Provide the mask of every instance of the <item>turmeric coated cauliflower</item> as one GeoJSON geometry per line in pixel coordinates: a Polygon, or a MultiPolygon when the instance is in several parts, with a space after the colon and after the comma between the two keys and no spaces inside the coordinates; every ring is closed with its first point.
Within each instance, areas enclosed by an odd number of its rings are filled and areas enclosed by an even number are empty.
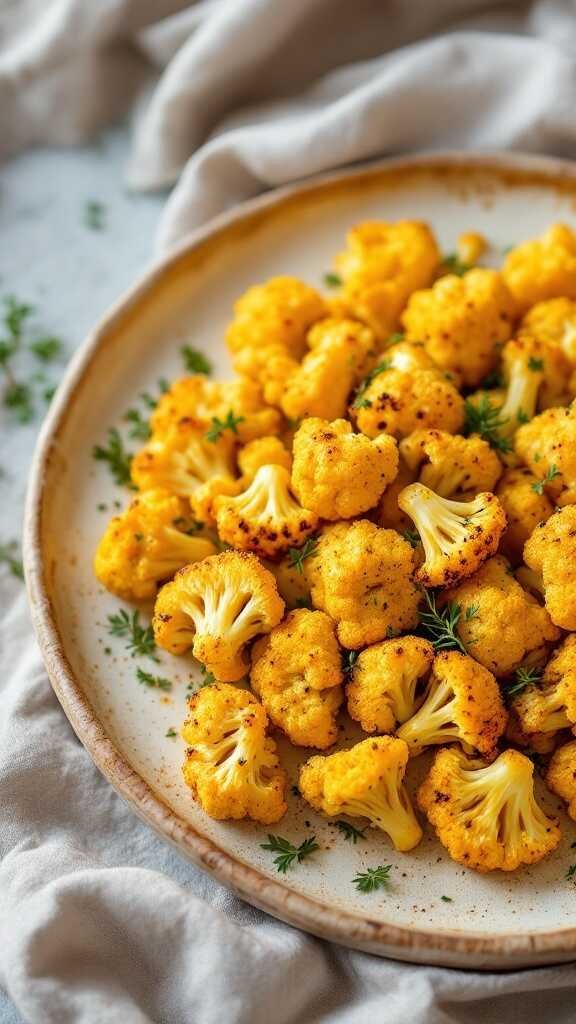
{"type": "Polygon", "coordinates": [[[411,293],[416,289],[426,287],[432,280],[439,263],[440,256],[436,241],[428,225],[414,221],[402,221],[392,224],[375,221],[360,224],[350,231],[347,237],[348,248],[336,257],[335,267],[343,282],[342,297],[354,316],[368,324],[380,340],[384,340],[396,329],[400,314],[411,293]]]}
{"type": "Polygon", "coordinates": [[[276,465],[283,466],[286,470],[291,471],[292,465],[292,457],[279,438],[271,436],[259,438],[250,442],[238,452],[238,467],[246,480],[252,480],[260,467],[267,465],[276,465]]]}
{"type": "Polygon", "coordinates": [[[493,756],[499,738],[505,730],[507,717],[499,687],[493,674],[470,657],[454,651],[441,651],[435,658],[423,701],[413,716],[403,723],[396,734],[406,742],[412,755],[418,755],[425,747],[455,741],[486,756],[493,756]]]}
{"type": "Polygon", "coordinates": [[[442,276],[429,290],[414,292],[401,318],[408,340],[422,341],[428,353],[440,368],[457,373],[465,387],[475,387],[496,367],[499,347],[510,338],[514,313],[514,303],[500,274],[494,270],[481,268],[470,270],[461,277],[453,275],[442,276]]]}
{"type": "Polygon", "coordinates": [[[373,827],[380,829],[388,835],[397,850],[406,852],[414,848],[421,841],[422,833],[403,782],[408,758],[408,750],[405,743],[392,737],[384,736],[366,739],[349,750],[344,750],[328,756],[314,756],[300,769],[299,788],[305,800],[318,811],[330,816],[346,814],[352,817],[367,817],[373,827]]]}
{"type": "Polygon", "coordinates": [[[368,520],[360,520],[350,523],[338,523],[324,530],[314,554],[308,561],[306,570],[314,606],[326,612],[336,622],[339,641],[346,648],[357,649],[384,639],[392,633],[408,630],[417,626],[420,594],[412,579],[413,567],[413,552],[409,543],[393,530],[380,529],[368,520]]]}
{"type": "Polygon", "coordinates": [[[536,303],[523,317],[520,327],[520,332],[527,334],[543,342],[559,346],[573,366],[576,365],[576,300],[564,297],[559,297],[536,303]]]}
{"type": "Polygon", "coordinates": [[[410,516],[420,536],[425,551],[425,560],[416,573],[416,579],[425,586],[449,586],[474,573],[485,560],[497,550],[500,539],[506,525],[506,517],[496,497],[491,492],[479,493],[473,501],[459,502],[440,497],[422,484],[414,483],[405,488],[401,493],[398,500],[399,507],[410,516]]]}
{"type": "Polygon", "coordinates": [[[418,480],[441,497],[470,498],[483,491],[493,491],[502,471],[502,463],[487,441],[476,435],[467,438],[436,430],[417,430],[400,442],[400,453],[410,471],[418,474],[418,480]]]}
{"type": "Polygon", "coordinates": [[[545,523],[538,525],[524,547],[524,559],[528,567],[541,577],[544,590],[545,605],[553,622],[562,628],[568,630],[576,630],[576,506],[570,505],[556,511],[545,523]]]}
{"type": "Polygon", "coordinates": [[[349,414],[361,432],[372,438],[384,432],[401,439],[418,429],[442,429],[450,433],[458,432],[463,426],[465,407],[464,400],[452,382],[440,371],[433,369],[402,370],[395,368],[385,359],[370,375],[358,391],[349,409],[349,414]]]}
{"type": "Polygon", "coordinates": [[[237,681],[246,673],[247,667],[242,655],[243,647],[257,635],[268,632],[281,621],[284,611],[284,603],[278,594],[274,578],[253,554],[227,551],[180,570],[172,581],[162,588],[156,600],[153,622],[155,640],[158,646],[174,654],[184,654],[191,646],[194,655],[219,681],[237,681]]]}
{"type": "Polygon", "coordinates": [[[576,725],[576,636],[571,635],[566,637],[556,650],[544,670],[540,683],[526,687],[513,701],[513,707],[524,733],[550,733],[576,725]]]}
{"type": "Polygon", "coordinates": [[[558,505],[576,503],[576,401],[568,408],[559,407],[548,409],[518,429],[515,440],[515,451],[539,480],[541,486],[558,505]]]}
{"type": "Polygon", "coordinates": [[[414,481],[414,473],[407,467],[400,450],[399,457],[398,473],[393,482],[389,484],[373,514],[375,522],[382,527],[394,529],[401,533],[411,530],[412,524],[411,519],[400,508],[398,504],[398,498],[400,494],[408,484],[414,481]]]}
{"type": "Polygon", "coordinates": [[[281,465],[268,465],[260,467],[246,489],[234,497],[219,496],[213,502],[219,537],[239,550],[249,550],[268,557],[282,553],[292,546],[299,546],[318,527],[318,517],[314,512],[300,506],[293,494],[289,471],[281,465]]]}
{"type": "Polygon", "coordinates": [[[293,744],[300,746],[311,746],[323,749],[333,744],[338,734],[336,716],[343,699],[341,658],[333,623],[324,612],[301,609],[293,611],[265,637],[255,643],[252,652],[251,686],[262,702],[273,723],[285,733],[293,744]]]}
{"type": "Polygon", "coordinates": [[[555,751],[550,761],[545,777],[548,787],[567,804],[567,811],[571,819],[576,821],[576,739],[562,746],[555,751]]]}
{"type": "Polygon", "coordinates": [[[508,524],[500,542],[500,551],[516,565],[522,561],[524,545],[538,524],[547,520],[555,509],[543,489],[541,494],[537,477],[525,466],[506,470],[499,482],[495,493],[506,515],[508,524]]]}
{"type": "Polygon", "coordinates": [[[182,728],[182,736],[188,746],[183,767],[184,781],[193,791],[205,812],[212,818],[237,820],[247,817],[264,824],[276,823],[284,814],[287,807],[285,800],[286,774],[279,765],[275,742],[266,736],[267,718],[265,711],[252,694],[236,687],[223,683],[201,688],[189,701],[189,712],[182,728]]]}
{"type": "Polygon", "coordinates": [[[495,870],[511,871],[523,864],[536,863],[553,851],[560,841],[561,835],[557,822],[546,815],[535,800],[533,777],[534,767],[532,761],[522,753],[508,749],[489,765],[467,758],[460,750],[449,748],[438,752],[428,775],[418,792],[418,804],[434,827],[439,840],[454,861],[480,872],[495,870]]]}
{"type": "Polygon", "coordinates": [[[385,488],[396,476],[398,465],[398,454],[395,439],[384,434],[371,441],[364,434],[354,434],[350,423],[345,420],[328,421],[309,417],[300,426],[294,438],[294,461],[292,481],[295,492],[303,505],[327,520],[347,519],[360,514],[377,504],[385,488]]]}
{"type": "Polygon", "coordinates": [[[562,224],[556,224],[551,227],[539,238],[525,242],[512,249],[507,255],[502,271],[502,275],[520,311],[524,312],[531,306],[544,300],[559,297],[576,298],[576,235],[570,227],[562,224]]]}
{"type": "MultiPolygon", "coordinates": [[[[301,607],[311,608],[310,586],[307,571],[307,559],[300,560],[291,556],[290,549],[288,553],[282,557],[280,561],[268,561],[264,563],[276,579],[278,590],[286,605],[289,610],[301,607]]],[[[314,539],[310,539],[309,545],[314,551],[314,539]]]]}
{"type": "Polygon", "coordinates": [[[351,717],[359,723],[365,732],[391,733],[395,730],[397,723],[402,723],[413,716],[422,701],[424,686],[434,659],[434,649],[430,641],[414,636],[404,636],[397,639],[390,639],[369,647],[360,653],[352,669],[351,680],[346,689],[348,711],[351,717]]]}
{"type": "Polygon", "coordinates": [[[457,634],[474,659],[482,664],[498,677],[506,676],[522,664],[529,655],[539,653],[545,656],[547,645],[560,639],[560,631],[552,622],[549,615],[532,594],[526,592],[512,574],[509,564],[503,557],[498,555],[489,559],[470,578],[442,595],[443,600],[459,605],[461,612],[457,626],[457,634]]]}
{"type": "Polygon", "coordinates": [[[126,600],[142,600],[155,597],[158,583],[168,579],[181,567],[212,555],[216,550],[212,542],[204,538],[190,535],[186,532],[192,525],[187,503],[163,490],[152,490],[135,497],[125,511],[111,520],[98,546],[94,560],[94,571],[97,578],[109,591],[126,600]]]}
{"type": "Polygon", "coordinates": [[[201,375],[177,379],[167,392],[161,396],[150,419],[153,435],[160,435],[183,421],[187,421],[198,428],[202,433],[208,434],[216,428],[221,435],[242,443],[246,443],[258,437],[277,434],[283,421],[279,412],[265,404],[261,387],[256,381],[241,377],[230,381],[210,381],[201,375]]]}

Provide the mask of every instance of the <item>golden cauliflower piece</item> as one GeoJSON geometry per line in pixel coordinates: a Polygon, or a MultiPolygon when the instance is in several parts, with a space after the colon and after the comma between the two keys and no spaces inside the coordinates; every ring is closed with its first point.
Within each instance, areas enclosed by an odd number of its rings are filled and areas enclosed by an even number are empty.
{"type": "Polygon", "coordinates": [[[400,451],[399,456],[398,474],[392,483],[388,485],[373,515],[376,524],[382,527],[394,529],[403,534],[412,528],[412,521],[400,508],[398,504],[398,498],[400,494],[408,484],[414,482],[414,473],[408,469],[400,451]]]}
{"type": "Polygon", "coordinates": [[[533,777],[534,767],[532,761],[520,752],[508,749],[489,765],[477,760],[471,760],[455,747],[438,752],[428,775],[418,792],[417,798],[419,806],[435,829],[439,840],[454,861],[480,872],[495,870],[512,871],[523,865],[539,862],[557,847],[561,837],[557,822],[546,815],[535,800],[533,777]]]}
{"type": "Polygon", "coordinates": [[[338,732],[336,717],[343,699],[341,658],[333,623],[322,611],[294,610],[267,636],[256,642],[252,650],[251,686],[262,702],[273,723],[283,731],[294,745],[326,748],[335,742],[338,732]]]}
{"type": "Polygon", "coordinates": [[[497,555],[489,559],[470,577],[453,589],[442,594],[443,600],[457,604],[461,610],[456,633],[474,658],[499,678],[510,674],[532,654],[545,654],[549,644],[559,639],[560,631],[552,622],[549,615],[532,594],[526,592],[512,574],[509,563],[501,556],[497,555]]]}
{"type": "Polygon", "coordinates": [[[169,579],[178,569],[215,553],[216,547],[207,539],[187,534],[193,526],[186,502],[162,490],[151,490],[135,497],[123,513],[112,518],[98,546],[94,560],[94,571],[97,578],[107,590],[126,600],[143,600],[155,597],[159,582],[169,579]]]}
{"type": "Polygon", "coordinates": [[[576,821],[576,739],[562,746],[555,751],[550,761],[545,778],[549,788],[567,804],[567,811],[571,819],[576,821]]]}
{"type": "Polygon", "coordinates": [[[182,728],[182,737],[188,745],[183,766],[184,779],[207,814],[217,820],[250,818],[264,824],[276,822],[283,816],[287,808],[285,800],[286,775],[279,764],[274,741],[266,736],[267,717],[263,708],[251,693],[221,682],[202,688],[190,698],[188,714],[182,728]]]}
{"type": "Polygon", "coordinates": [[[523,732],[529,735],[533,733],[550,733],[576,725],[576,636],[570,635],[561,643],[546,666],[540,684],[527,686],[513,701],[513,707],[523,732]]]}
{"type": "Polygon", "coordinates": [[[571,228],[563,224],[556,224],[551,227],[539,238],[522,243],[508,253],[502,271],[502,275],[520,311],[524,312],[530,307],[544,300],[560,297],[576,299],[576,235],[571,228]]]}
{"type": "Polygon", "coordinates": [[[515,441],[515,451],[540,481],[540,487],[545,490],[556,504],[564,505],[576,503],[576,401],[568,408],[554,408],[548,409],[518,429],[515,441]]]}
{"type": "Polygon", "coordinates": [[[362,651],[353,666],[350,681],[346,689],[348,711],[351,717],[359,723],[365,732],[391,733],[395,730],[397,723],[402,723],[413,716],[422,701],[424,685],[434,660],[434,647],[427,640],[414,636],[404,636],[397,639],[386,640],[362,651]]]}
{"type": "Polygon", "coordinates": [[[247,666],[242,655],[243,649],[255,636],[268,632],[282,620],[285,605],[278,594],[274,578],[253,554],[227,551],[180,570],[172,581],[162,588],[156,600],[153,622],[154,634],[157,645],[173,654],[182,654],[191,648],[194,655],[220,681],[236,681],[246,674],[247,666]]]}
{"type": "Polygon", "coordinates": [[[473,501],[463,502],[442,498],[421,483],[414,483],[404,489],[398,499],[399,507],[410,516],[420,536],[424,548],[425,560],[416,573],[416,579],[426,587],[449,586],[474,573],[485,560],[496,551],[506,524],[505,514],[496,497],[491,492],[481,492],[473,501]]]}
{"type": "Polygon", "coordinates": [[[413,552],[409,543],[393,530],[380,529],[368,520],[360,520],[350,523],[338,523],[324,530],[314,554],[307,562],[306,570],[314,606],[324,611],[336,622],[339,641],[345,648],[358,649],[381,640],[393,633],[409,630],[417,625],[420,594],[412,579],[413,567],[413,552]]]}
{"type": "Polygon", "coordinates": [[[385,488],[396,476],[398,465],[398,452],[395,440],[385,433],[372,441],[362,434],[353,433],[351,424],[345,420],[328,421],[310,417],[302,423],[294,438],[294,463],[292,477],[294,491],[303,505],[327,520],[347,519],[360,514],[377,504],[385,488]]]}
{"type": "Polygon", "coordinates": [[[293,494],[289,471],[281,465],[266,465],[260,467],[246,489],[234,497],[219,496],[213,501],[219,537],[239,550],[250,550],[269,557],[285,552],[290,546],[299,546],[318,526],[318,516],[312,511],[301,507],[293,494]]]}
{"type": "Polygon", "coordinates": [[[244,477],[248,480],[252,480],[261,467],[267,465],[276,465],[283,466],[286,470],[291,471],[292,465],[292,458],[289,452],[279,438],[271,436],[259,438],[250,442],[238,452],[238,466],[244,477]]]}
{"type": "Polygon", "coordinates": [[[569,631],[576,630],[576,506],[570,505],[556,511],[545,523],[538,525],[524,547],[524,559],[528,567],[541,578],[544,591],[545,604],[552,620],[556,625],[569,631]]]}
{"type": "Polygon", "coordinates": [[[471,498],[482,491],[493,491],[502,471],[502,465],[498,457],[487,442],[477,435],[466,438],[436,430],[418,430],[401,441],[400,453],[412,474],[418,473],[418,480],[441,497],[471,498]]]}
{"type": "Polygon", "coordinates": [[[243,444],[259,437],[277,434],[283,421],[279,412],[265,404],[260,384],[243,376],[230,381],[212,381],[201,375],[177,379],[158,402],[150,421],[154,436],[162,434],[183,421],[188,421],[203,433],[211,436],[225,436],[243,444]]]}
{"type": "MultiPolygon", "coordinates": [[[[265,562],[266,566],[276,579],[278,590],[288,609],[293,610],[297,608],[311,608],[310,586],[307,573],[307,559],[293,558],[289,550],[288,554],[283,556],[280,561],[265,562]]],[[[308,543],[313,552],[315,543],[313,537],[308,543]]]]}
{"type": "Polygon", "coordinates": [[[538,524],[547,520],[555,509],[543,489],[541,494],[538,479],[526,466],[506,470],[499,482],[495,493],[506,515],[508,526],[500,541],[500,551],[516,565],[522,561],[524,545],[538,524]]]}
{"type": "Polygon", "coordinates": [[[450,433],[457,433],[462,427],[464,422],[465,402],[453,383],[440,371],[433,369],[402,370],[394,368],[386,358],[369,376],[359,389],[349,409],[349,413],[359,430],[371,438],[385,432],[399,438],[404,437],[419,429],[442,429],[450,433]]]}
{"type": "Polygon", "coordinates": [[[456,373],[466,387],[475,387],[496,367],[499,347],[510,338],[514,313],[514,303],[500,274],[495,270],[480,268],[468,271],[461,277],[450,275],[442,276],[430,289],[416,292],[412,295],[402,316],[402,321],[408,340],[421,341],[436,364],[444,370],[456,373]]]}
{"type": "Polygon", "coordinates": [[[408,757],[408,750],[405,743],[390,736],[368,738],[349,749],[327,756],[314,756],[300,769],[299,788],[305,800],[318,811],[330,816],[343,815],[368,818],[371,825],[387,834],[398,851],[406,852],[417,846],[422,837],[422,831],[415,816],[408,793],[403,783],[408,757]]]}
{"type": "Polygon", "coordinates": [[[488,247],[486,239],[482,234],[473,231],[470,231],[459,234],[457,242],[457,254],[458,258],[463,264],[471,266],[479,260],[485,252],[488,247]]]}
{"type": "Polygon", "coordinates": [[[412,717],[405,721],[397,731],[397,735],[406,742],[412,755],[417,755],[427,747],[453,741],[487,756],[493,756],[499,738],[506,728],[507,716],[498,684],[492,673],[470,657],[454,651],[441,651],[435,658],[423,701],[412,717]]]}
{"type": "Polygon", "coordinates": [[[360,224],[350,231],[347,237],[348,248],[336,257],[335,267],[343,282],[342,297],[354,316],[368,324],[380,340],[385,340],[396,328],[400,314],[408,298],[415,289],[424,288],[432,281],[440,259],[439,251],[434,237],[428,225],[414,221],[402,221],[392,224],[373,221],[360,224]]]}
{"type": "Polygon", "coordinates": [[[572,365],[576,365],[576,300],[564,297],[559,297],[536,303],[525,315],[521,321],[520,332],[527,334],[543,342],[559,346],[567,357],[572,365]]]}

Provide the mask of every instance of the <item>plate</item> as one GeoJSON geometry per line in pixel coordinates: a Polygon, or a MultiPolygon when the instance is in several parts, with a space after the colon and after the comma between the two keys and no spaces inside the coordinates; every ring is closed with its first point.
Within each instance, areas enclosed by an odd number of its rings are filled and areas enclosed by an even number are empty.
{"type": "MultiPolygon", "coordinates": [[[[220,217],[188,239],[146,275],[101,322],[74,358],[43,427],[32,470],[25,524],[25,567],[33,620],[51,683],[76,733],[101,771],[135,811],[183,854],[249,902],[314,934],[376,954],[418,962],[483,969],[500,969],[565,961],[576,958],[576,891],[565,879],[574,832],[564,816],[564,839],[558,851],[543,864],[512,874],[477,875],[451,862],[428,830],[422,844],[410,854],[396,854],[379,833],[354,846],[295,795],[289,795],[289,813],[276,830],[296,842],[314,834],[322,850],[285,876],[278,876],[269,853],[259,848],[267,830],[253,823],[223,823],[209,820],[192,800],[180,776],[184,742],[165,735],[182,724],[193,660],[161,654],[161,664],[137,663],[173,680],[170,694],[144,688],[136,679],[136,662],[106,629],[106,620],[122,603],[102,590],[92,576],[91,557],[115,502],[129,497],[112,484],[104,466],[92,459],[92,450],[144,391],[155,392],[158,380],[183,374],[179,350],[187,342],[206,352],[220,377],[231,375],[223,338],[234,300],[250,285],[278,274],[295,274],[319,286],[350,225],[364,219],[420,218],[431,222],[444,252],[453,250],[460,230],[478,229],[491,241],[493,261],[500,261],[505,247],[538,233],[556,219],[576,225],[576,164],[521,156],[454,153],[389,160],[273,192],[220,217]],[[356,871],[390,862],[392,889],[363,895],[351,884],[356,871]]],[[[295,782],[298,763],[308,756],[281,745],[281,756],[295,782]]],[[[418,761],[410,766],[409,786],[414,787],[423,769],[418,761]]],[[[547,809],[557,813],[558,801],[544,792],[547,809]]]]}

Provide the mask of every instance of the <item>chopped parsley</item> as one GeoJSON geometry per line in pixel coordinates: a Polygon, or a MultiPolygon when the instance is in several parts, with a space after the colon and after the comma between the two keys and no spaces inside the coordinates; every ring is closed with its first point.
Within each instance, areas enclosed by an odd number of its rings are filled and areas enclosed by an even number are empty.
{"type": "Polygon", "coordinates": [[[544,367],[544,360],[531,356],[528,361],[528,369],[534,372],[539,372],[543,371],[544,367]]]}
{"type": "Polygon", "coordinates": [[[202,674],[202,680],[199,685],[199,689],[200,688],[211,685],[216,681],[214,674],[206,668],[205,664],[200,664],[200,670],[202,674]]]}
{"type": "Polygon", "coordinates": [[[283,837],[272,834],[268,834],[268,842],[260,845],[262,849],[278,854],[273,861],[279,873],[286,873],[289,868],[305,860],[320,848],[316,841],[315,836],[310,837],[303,841],[298,847],[294,846],[291,842],[283,837]]]}
{"type": "Polygon", "coordinates": [[[548,469],[545,475],[541,480],[534,482],[531,486],[532,491],[539,495],[543,495],[545,486],[551,483],[557,477],[561,475],[561,472],[554,463],[548,469]]]}
{"type": "Polygon", "coordinates": [[[388,889],[391,881],[389,875],[392,865],[381,865],[375,868],[369,868],[363,873],[358,873],[352,881],[358,891],[365,893],[370,893],[381,888],[388,889]]]}
{"type": "Polygon", "coordinates": [[[444,902],[449,903],[453,902],[453,899],[451,897],[444,895],[443,895],[439,898],[444,902]]]}
{"type": "Polygon", "coordinates": [[[323,276],[324,283],[327,287],[334,288],[342,286],[342,281],[341,276],[334,272],[326,272],[323,276]]]}
{"type": "Polygon", "coordinates": [[[172,727],[170,727],[165,734],[166,739],[167,738],[176,738],[178,734],[176,730],[172,727]]]}
{"type": "Polygon", "coordinates": [[[212,364],[203,353],[188,345],[181,347],[180,351],[185,368],[189,373],[196,374],[210,375],[212,372],[212,364]]]}
{"type": "Polygon", "coordinates": [[[352,405],[352,409],[357,409],[369,407],[370,403],[365,397],[365,395],[372,382],[381,374],[390,369],[392,362],[390,359],[386,359],[381,362],[366,376],[357,389],[352,405]]]}
{"type": "Polygon", "coordinates": [[[148,421],[137,408],[132,408],[127,410],[123,418],[130,426],[128,433],[129,438],[146,441],[150,438],[151,430],[148,421]]]}
{"type": "Polygon", "coordinates": [[[465,409],[466,416],[463,430],[466,435],[476,433],[489,443],[491,447],[502,453],[508,453],[513,449],[509,439],[501,435],[500,431],[508,423],[508,419],[501,419],[499,407],[493,405],[487,393],[482,395],[477,404],[466,398],[465,409]]]}
{"type": "Polygon", "coordinates": [[[96,445],[93,449],[93,459],[106,463],[115,482],[120,485],[131,485],[131,479],[130,471],[133,456],[131,452],[126,450],[123,439],[116,428],[109,428],[108,433],[108,442],[106,446],[96,445]]]}
{"type": "Polygon", "coordinates": [[[306,559],[314,555],[316,552],[319,540],[318,536],[310,536],[300,548],[291,547],[288,551],[288,560],[290,564],[298,573],[302,574],[304,570],[303,564],[306,559]]]}
{"type": "Polygon", "coordinates": [[[0,565],[4,565],[8,570],[11,575],[21,580],[24,579],[23,565],[19,553],[17,541],[13,540],[6,543],[0,544],[0,565]]]}
{"type": "Polygon", "coordinates": [[[229,410],[224,421],[216,417],[212,417],[211,426],[205,435],[208,441],[214,443],[220,439],[222,435],[226,430],[230,430],[233,434],[238,435],[238,425],[246,419],[242,416],[236,417],[232,410],[229,410]]]}
{"type": "Polygon", "coordinates": [[[421,543],[420,536],[417,530],[413,529],[406,529],[402,534],[405,540],[407,540],[414,549],[421,543]]]}
{"type": "Polygon", "coordinates": [[[172,691],[172,682],[164,677],[159,676],[155,676],[148,672],[138,667],[136,673],[138,682],[149,688],[159,689],[165,692],[172,691]]]}
{"type": "Polygon", "coordinates": [[[339,820],[335,822],[336,826],[344,836],[344,840],[351,841],[355,846],[359,839],[365,839],[366,828],[362,830],[347,822],[342,820],[339,820]]]}
{"type": "Polygon", "coordinates": [[[360,652],[356,650],[344,650],[341,652],[342,658],[342,668],[345,675],[350,676],[352,674],[358,659],[360,652]]]}
{"type": "Polygon", "coordinates": [[[118,613],[108,616],[107,621],[110,635],[124,638],[127,642],[126,646],[131,653],[132,657],[149,657],[153,660],[157,660],[155,653],[156,647],[152,625],[143,626],[140,621],[140,610],[134,610],[131,615],[126,609],[121,609],[118,613]]]}
{"type": "Polygon", "coordinates": [[[462,261],[456,252],[452,252],[444,255],[442,259],[442,266],[446,274],[453,274],[458,276],[462,276],[470,270],[471,270],[473,265],[462,261]]]}

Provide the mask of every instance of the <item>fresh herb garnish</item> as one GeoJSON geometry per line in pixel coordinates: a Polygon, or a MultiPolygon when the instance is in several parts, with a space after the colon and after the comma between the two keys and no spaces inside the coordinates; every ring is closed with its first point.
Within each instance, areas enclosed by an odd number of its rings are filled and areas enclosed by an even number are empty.
{"type": "Polygon", "coordinates": [[[115,482],[120,485],[130,485],[131,479],[130,471],[133,455],[125,448],[123,439],[116,428],[109,428],[108,433],[108,446],[94,446],[93,451],[93,458],[97,461],[101,461],[106,463],[115,482]]]}
{"type": "Polygon", "coordinates": [[[202,680],[199,685],[199,689],[200,688],[211,685],[216,681],[214,674],[206,668],[204,664],[200,663],[200,670],[202,674],[202,680]]]}
{"type": "MultiPolygon", "coordinates": [[[[404,341],[405,335],[403,332],[393,332],[387,339],[385,343],[385,347],[388,348],[404,341]]],[[[412,342],[412,344],[422,344],[418,342],[412,342]]]]}
{"type": "Polygon", "coordinates": [[[298,573],[302,574],[304,570],[303,564],[306,559],[314,555],[316,552],[319,541],[318,536],[310,536],[300,548],[289,547],[287,556],[291,567],[295,568],[298,573]]]}
{"type": "Polygon", "coordinates": [[[345,840],[351,841],[355,846],[359,839],[364,839],[366,829],[362,830],[347,822],[339,819],[335,824],[338,829],[343,833],[345,840]]]}
{"type": "Polygon", "coordinates": [[[488,393],[482,395],[477,404],[467,398],[465,402],[465,415],[464,434],[476,433],[489,443],[491,447],[502,453],[508,453],[513,449],[510,440],[500,434],[501,429],[508,423],[507,419],[500,418],[500,408],[493,405],[490,400],[488,393]]]}
{"type": "Polygon", "coordinates": [[[479,611],[479,604],[475,604],[467,607],[465,613],[465,621],[470,621],[476,617],[479,611]]]}
{"type": "Polygon", "coordinates": [[[504,387],[504,379],[502,373],[498,370],[494,370],[485,377],[481,382],[478,389],[482,391],[487,391],[504,387]]]}
{"type": "Polygon", "coordinates": [[[311,596],[301,597],[297,598],[295,603],[295,607],[299,609],[306,609],[311,610],[312,608],[311,596]]]}
{"type": "Polygon", "coordinates": [[[87,200],[84,207],[84,223],[90,230],[103,230],[105,226],[105,208],[104,204],[96,200],[87,200]]]}
{"type": "Polygon", "coordinates": [[[445,895],[441,895],[440,899],[444,902],[449,903],[453,902],[453,899],[450,897],[445,895]]]}
{"type": "Polygon", "coordinates": [[[24,580],[24,574],[22,561],[19,555],[19,551],[17,542],[13,540],[6,543],[0,544],[0,564],[5,565],[13,576],[21,580],[24,580]]]}
{"type": "Polygon", "coordinates": [[[62,349],[62,341],[58,338],[54,336],[46,336],[33,341],[30,345],[30,349],[39,361],[46,363],[50,362],[57,358],[61,353],[62,349]]]}
{"type": "Polygon", "coordinates": [[[406,529],[402,534],[405,540],[407,540],[414,549],[421,543],[420,536],[417,530],[413,529],[406,529]]]}
{"type": "Polygon", "coordinates": [[[354,669],[360,654],[360,652],[356,650],[344,650],[341,652],[342,662],[342,669],[345,675],[350,676],[352,675],[354,669]]]}
{"type": "Polygon", "coordinates": [[[389,875],[392,865],[382,865],[375,868],[369,868],[363,873],[358,873],[352,881],[360,892],[369,893],[381,888],[388,889],[391,881],[389,875]]]}
{"type": "Polygon", "coordinates": [[[507,696],[515,696],[524,691],[528,686],[532,686],[538,683],[541,677],[541,669],[537,667],[519,667],[515,673],[515,682],[506,688],[506,692],[507,696]]]}
{"type": "Polygon", "coordinates": [[[315,836],[310,837],[305,840],[297,847],[293,845],[290,841],[280,836],[272,834],[268,834],[268,842],[260,845],[262,849],[278,854],[273,861],[279,873],[284,873],[295,864],[303,861],[320,848],[315,840],[315,836]]]}
{"type": "Polygon", "coordinates": [[[528,369],[534,372],[541,372],[544,368],[544,363],[543,359],[538,358],[531,356],[528,361],[528,369]]]}
{"type": "Polygon", "coordinates": [[[442,259],[442,266],[446,273],[462,276],[470,270],[471,270],[473,265],[462,261],[456,252],[452,252],[444,255],[442,259]]]}
{"type": "Polygon", "coordinates": [[[324,283],[327,287],[334,288],[342,286],[342,279],[337,273],[333,272],[326,272],[323,276],[324,283]]]}
{"type": "Polygon", "coordinates": [[[107,620],[110,634],[127,639],[127,647],[131,652],[132,657],[143,656],[149,657],[153,660],[158,660],[155,655],[156,648],[152,626],[143,626],[140,622],[140,610],[134,610],[131,614],[124,609],[120,609],[118,613],[108,616],[107,620]]]}
{"type": "Polygon", "coordinates": [[[369,406],[369,402],[364,397],[373,380],[386,371],[392,366],[392,359],[386,359],[381,362],[366,376],[357,389],[352,405],[353,409],[365,408],[369,406]]]}
{"type": "Polygon", "coordinates": [[[166,739],[167,738],[176,738],[178,734],[176,730],[172,727],[170,727],[165,734],[166,739]]]}
{"type": "Polygon", "coordinates": [[[238,435],[238,425],[246,419],[242,416],[236,417],[232,410],[229,410],[225,420],[221,420],[217,417],[212,417],[211,426],[205,435],[208,441],[215,443],[227,429],[238,435]]]}
{"type": "Polygon", "coordinates": [[[150,673],[138,667],[136,673],[138,682],[149,688],[159,689],[166,692],[171,691],[172,687],[172,682],[164,677],[158,676],[154,676],[150,673]]]}
{"type": "Polygon", "coordinates": [[[545,486],[553,481],[557,477],[561,475],[561,472],[554,463],[548,469],[544,477],[531,485],[531,490],[539,495],[543,495],[545,486]]]}
{"type": "Polygon", "coordinates": [[[185,368],[189,373],[196,374],[210,375],[212,372],[212,365],[205,355],[201,352],[188,345],[181,347],[180,351],[184,364],[185,368]]]}
{"type": "Polygon", "coordinates": [[[424,632],[430,640],[435,650],[458,650],[464,654],[468,653],[466,648],[456,632],[461,614],[461,606],[453,602],[449,602],[441,608],[437,607],[435,594],[425,590],[424,594],[428,610],[421,610],[419,614],[420,622],[424,632]]]}
{"type": "Polygon", "coordinates": [[[15,381],[9,383],[4,394],[4,405],[14,413],[18,422],[22,424],[28,423],[33,419],[34,413],[34,408],[32,390],[28,384],[15,381]]]}
{"type": "Polygon", "coordinates": [[[124,421],[130,424],[130,428],[127,435],[131,438],[145,441],[149,439],[151,434],[151,429],[147,420],[137,408],[132,408],[127,410],[123,417],[124,421]]]}

